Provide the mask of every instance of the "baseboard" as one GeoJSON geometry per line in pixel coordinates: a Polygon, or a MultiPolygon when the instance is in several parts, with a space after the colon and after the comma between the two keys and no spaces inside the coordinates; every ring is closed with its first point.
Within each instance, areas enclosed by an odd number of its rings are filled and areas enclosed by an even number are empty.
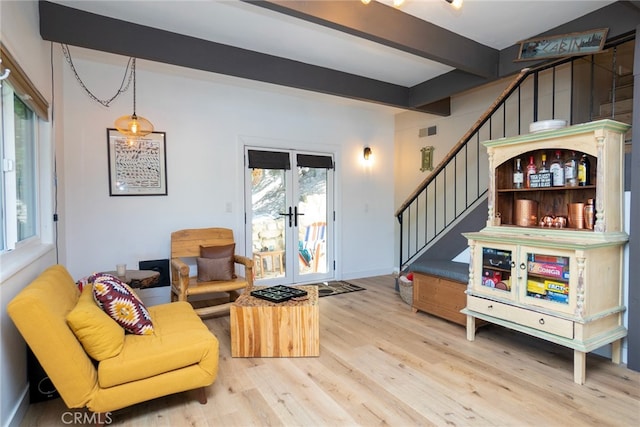
{"type": "Polygon", "coordinates": [[[336,278],[336,280],[345,280],[365,278],[379,276],[389,275],[393,275],[394,270],[393,267],[390,267],[386,269],[369,270],[356,272],[343,272],[341,278],[336,278]]]}
{"type": "Polygon", "coordinates": [[[13,410],[7,419],[5,427],[19,427],[25,417],[28,410],[29,404],[29,385],[28,382],[21,394],[19,399],[13,410]]]}

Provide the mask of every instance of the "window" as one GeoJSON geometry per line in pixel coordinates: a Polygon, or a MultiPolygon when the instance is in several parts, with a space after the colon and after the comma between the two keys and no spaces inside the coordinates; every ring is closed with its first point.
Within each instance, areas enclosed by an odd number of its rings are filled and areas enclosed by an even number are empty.
{"type": "Polygon", "coordinates": [[[37,195],[37,182],[36,178],[37,164],[36,134],[37,116],[15,93],[12,87],[5,83],[2,87],[2,145],[0,149],[3,167],[2,182],[2,226],[0,250],[14,249],[17,243],[28,239],[37,235],[37,220],[38,216],[37,195]]]}
{"type": "Polygon", "coordinates": [[[40,237],[42,213],[40,204],[42,195],[39,187],[41,176],[48,168],[40,167],[41,142],[39,136],[43,128],[42,124],[47,121],[48,106],[46,102],[4,47],[0,45],[3,66],[10,70],[9,79],[1,81],[0,92],[0,168],[1,172],[0,177],[0,254],[13,250],[30,241],[40,242],[40,237]]]}

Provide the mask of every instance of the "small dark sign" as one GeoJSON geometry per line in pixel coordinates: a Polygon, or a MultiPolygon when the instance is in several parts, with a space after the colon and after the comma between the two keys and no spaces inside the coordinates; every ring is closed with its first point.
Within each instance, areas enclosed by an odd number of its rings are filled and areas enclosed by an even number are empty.
{"type": "Polygon", "coordinates": [[[530,188],[543,188],[552,186],[552,172],[542,172],[544,173],[532,174],[530,176],[530,188]]]}

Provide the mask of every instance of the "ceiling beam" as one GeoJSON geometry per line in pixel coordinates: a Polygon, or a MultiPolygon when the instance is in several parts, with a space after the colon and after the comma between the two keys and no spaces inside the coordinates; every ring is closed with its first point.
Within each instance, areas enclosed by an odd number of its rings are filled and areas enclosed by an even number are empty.
{"type": "MultiPolygon", "coordinates": [[[[40,30],[42,39],[81,47],[279,85],[445,116],[450,114],[450,96],[517,72],[522,68],[536,66],[539,62],[514,62],[519,46],[514,45],[499,52],[377,2],[372,2],[366,6],[354,1],[272,1],[258,0],[249,3],[322,25],[450,65],[457,69],[410,88],[322,67],[153,28],[86,12],[46,1],[40,1],[40,30]]],[[[608,27],[610,38],[632,31],[640,18],[638,2],[619,1],[547,32],[544,34],[559,34],[608,27]]]]}
{"type": "Polygon", "coordinates": [[[373,1],[366,6],[358,1],[302,1],[292,0],[278,1],[256,0],[242,0],[248,3],[334,29],[431,60],[441,63],[471,74],[485,78],[497,78],[499,51],[428,22],[422,20],[379,2],[373,1]]]}
{"type": "Polygon", "coordinates": [[[39,1],[41,37],[45,40],[111,53],[228,75],[285,86],[407,109],[414,109],[409,103],[409,88],[330,69],[179,34],[103,16],[45,1],[39,1]]]}

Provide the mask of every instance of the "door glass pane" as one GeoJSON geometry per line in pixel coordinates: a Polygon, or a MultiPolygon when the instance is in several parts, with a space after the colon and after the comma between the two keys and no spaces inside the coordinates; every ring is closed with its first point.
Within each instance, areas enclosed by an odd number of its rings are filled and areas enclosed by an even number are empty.
{"type": "Polygon", "coordinates": [[[289,217],[281,215],[288,212],[286,196],[286,171],[281,169],[251,169],[252,224],[252,249],[254,257],[254,273],[257,279],[280,277],[284,276],[286,243],[285,242],[285,227],[288,226],[289,217]]]}
{"type": "Polygon", "coordinates": [[[482,274],[481,285],[487,287],[509,292],[512,286],[511,279],[511,268],[512,252],[508,250],[496,249],[494,248],[482,247],[482,274]]]}
{"type": "Polygon", "coordinates": [[[563,304],[569,304],[569,257],[532,253],[528,253],[528,259],[527,296],[530,297],[551,301],[563,304]]]}
{"type": "Polygon", "coordinates": [[[299,275],[328,272],[327,251],[327,190],[328,168],[298,167],[298,177],[299,197],[297,206],[298,218],[298,249],[299,275]]]}

